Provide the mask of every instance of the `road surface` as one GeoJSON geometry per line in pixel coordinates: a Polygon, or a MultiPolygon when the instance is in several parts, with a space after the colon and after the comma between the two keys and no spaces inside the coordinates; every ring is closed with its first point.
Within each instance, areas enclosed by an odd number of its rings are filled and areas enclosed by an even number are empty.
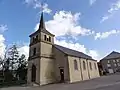
{"type": "Polygon", "coordinates": [[[0,90],[120,90],[120,74],[118,74],[116,75],[102,76],[102,77],[90,80],[84,81],[78,83],[77,81],[77,83],[69,84],[65,83],[64,85],[64,83],[60,84],[54,84],[38,87],[40,86],[32,87],[28,86],[24,87],[14,87],[4,88],[0,88],[0,90]]]}

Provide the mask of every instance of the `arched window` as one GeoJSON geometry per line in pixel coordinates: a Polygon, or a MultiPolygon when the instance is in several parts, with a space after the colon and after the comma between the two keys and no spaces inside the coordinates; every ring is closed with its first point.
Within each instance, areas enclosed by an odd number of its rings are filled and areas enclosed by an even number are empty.
{"type": "Polygon", "coordinates": [[[33,36],[32,42],[34,43],[35,39],[33,36]]]}
{"type": "Polygon", "coordinates": [[[86,70],[86,64],[84,60],[83,63],[83,69],[86,70]]]}
{"type": "Polygon", "coordinates": [[[89,64],[91,71],[92,69],[92,65],[90,61],[89,64]]]}
{"type": "Polygon", "coordinates": [[[94,63],[94,66],[96,70],[97,68],[96,63],[94,63]]]}
{"type": "Polygon", "coordinates": [[[47,36],[45,34],[44,36],[44,40],[46,41],[47,40],[47,36]]]}
{"type": "Polygon", "coordinates": [[[31,81],[34,82],[36,81],[36,67],[33,63],[32,67],[31,76],[31,81]]]}
{"type": "Polygon", "coordinates": [[[76,60],[74,60],[74,69],[77,70],[78,70],[78,65],[76,60]]]}
{"type": "Polygon", "coordinates": [[[49,42],[51,42],[51,37],[49,35],[49,42]]]}
{"type": "Polygon", "coordinates": [[[33,56],[36,55],[36,48],[33,48],[33,56]]]}
{"type": "Polygon", "coordinates": [[[38,35],[36,35],[36,41],[38,41],[38,35]]]}

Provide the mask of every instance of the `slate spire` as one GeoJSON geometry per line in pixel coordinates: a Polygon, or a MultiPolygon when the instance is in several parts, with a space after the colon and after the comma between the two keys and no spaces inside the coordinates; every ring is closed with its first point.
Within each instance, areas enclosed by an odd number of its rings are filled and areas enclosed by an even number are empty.
{"type": "Polygon", "coordinates": [[[45,29],[45,25],[44,20],[43,13],[42,11],[41,16],[39,28],[40,29],[45,29]]]}

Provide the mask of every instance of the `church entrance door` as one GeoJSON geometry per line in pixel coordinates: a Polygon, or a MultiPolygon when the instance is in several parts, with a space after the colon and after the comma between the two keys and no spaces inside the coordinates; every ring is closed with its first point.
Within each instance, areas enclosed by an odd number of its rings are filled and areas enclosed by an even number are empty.
{"type": "Polygon", "coordinates": [[[60,70],[61,82],[64,82],[64,69],[60,69],[60,70]]]}
{"type": "Polygon", "coordinates": [[[32,77],[31,81],[34,82],[36,81],[36,66],[34,65],[32,65],[32,69],[31,76],[32,76],[31,79],[32,77]]]}

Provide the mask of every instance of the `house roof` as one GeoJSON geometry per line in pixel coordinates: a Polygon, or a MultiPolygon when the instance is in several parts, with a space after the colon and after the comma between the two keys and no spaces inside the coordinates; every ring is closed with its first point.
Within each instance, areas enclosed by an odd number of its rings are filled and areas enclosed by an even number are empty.
{"type": "Polygon", "coordinates": [[[61,46],[55,44],[54,46],[61,51],[68,55],[74,56],[82,58],[89,59],[93,60],[92,57],[85,54],[81,52],[74,50],[61,46]]]}
{"type": "Polygon", "coordinates": [[[103,60],[116,58],[120,58],[120,53],[115,51],[112,52],[108,55],[101,60],[103,60]]]}

